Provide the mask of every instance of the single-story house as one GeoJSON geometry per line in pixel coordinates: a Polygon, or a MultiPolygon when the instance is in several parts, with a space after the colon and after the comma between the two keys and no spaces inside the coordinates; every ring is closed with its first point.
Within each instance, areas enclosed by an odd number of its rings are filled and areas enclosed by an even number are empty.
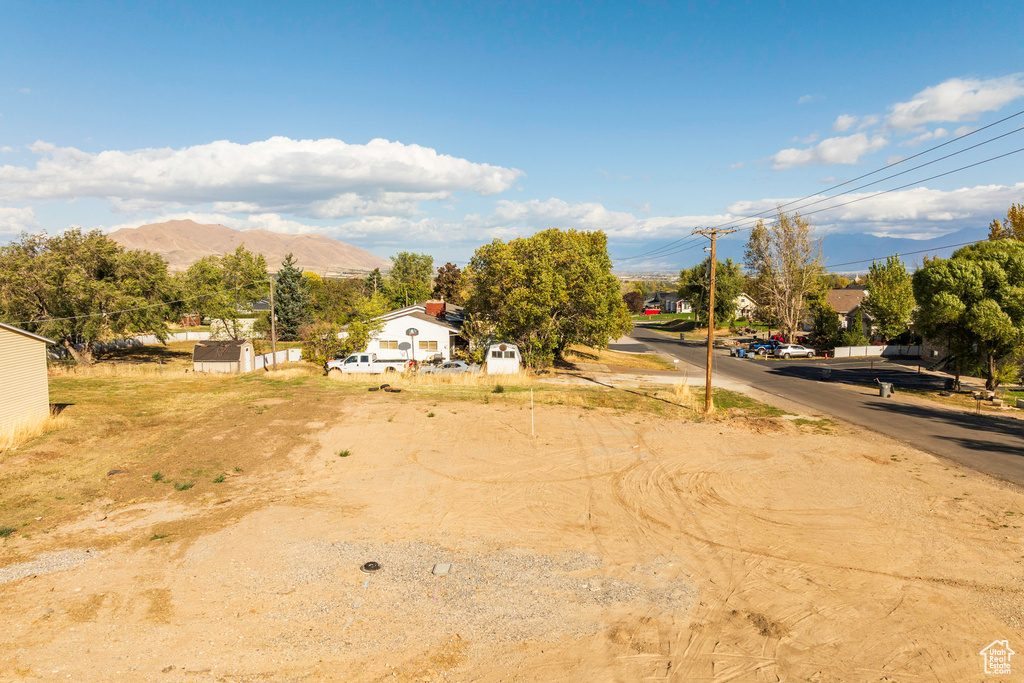
{"type": "Polygon", "coordinates": [[[193,353],[193,371],[198,372],[247,373],[255,370],[255,356],[252,343],[247,340],[238,340],[222,341],[204,340],[196,343],[193,353]]]}
{"type": "Polygon", "coordinates": [[[48,386],[46,346],[56,344],[52,340],[0,322],[0,429],[8,429],[19,425],[47,418],[50,414],[48,386]]]}
{"type": "Polygon", "coordinates": [[[842,329],[847,330],[853,325],[862,320],[862,331],[865,336],[870,336],[873,328],[871,316],[863,309],[862,304],[868,296],[868,291],[862,287],[849,287],[841,289],[831,289],[826,295],[826,302],[836,310],[842,329]]]}
{"type": "Polygon", "coordinates": [[[422,362],[434,359],[445,361],[452,359],[452,350],[467,345],[460,335],[464,318],[463,308],[441,301],[429,301],[393,311],[379,317],[384,326],[369,342],[367,351],[375,353],[381,359],[394,358],[410,359],[422,362]]]}

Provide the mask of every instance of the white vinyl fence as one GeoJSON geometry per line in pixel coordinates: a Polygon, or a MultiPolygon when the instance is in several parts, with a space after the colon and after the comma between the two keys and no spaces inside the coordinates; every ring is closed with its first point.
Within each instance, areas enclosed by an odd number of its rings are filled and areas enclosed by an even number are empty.
{"type": "Polygon", "coordinates": [[[922,346],[881,345],[883,346],[869,346],[835,347],[834,354],[834,358],[861,357],[887,357],[920,358],[922,346]]]}
{"type": "MultiPolygon", "coordinates": [[[[277,359],[277,363],[294,362],[301,360],[302,356],[302,350],[298,348],[290,348],[292,349],[281,350],[276,352],[277,359]]],[[[267,353],[255,356],[255,369],[261,369],[272,366],[274,361],[274,353],[267,353]]]]}

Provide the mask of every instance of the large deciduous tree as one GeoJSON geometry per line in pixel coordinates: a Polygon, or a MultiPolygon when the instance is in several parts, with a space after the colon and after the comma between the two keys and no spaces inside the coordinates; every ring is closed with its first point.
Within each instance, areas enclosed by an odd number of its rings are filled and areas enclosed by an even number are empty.
{"type": "Polygon", "coordinates": [[[957,388],[961,372],[976,368],[983,374],[988,390],[994,390],[1004,376],[1005,364],[1014,362],[1024,340],[1024,243],[1009,239],[982,242],[959,249],[948,259],[931,259],[913,275],[913,286],[918,305],[917,325],[925,337],[946,342],[954,365],[957,388]]]}
{"type": "Polygon", "coordinates": [[[365,282],[357,279],[341,279],[325,278],[316,273],[305,271],[304,276],[311,300],[311,314],[314,320],[325,322],[340,326],[347,322],[354,312],[357,301],[362,298],[365,288],[365,282]]]}
{"type": "MultiPolygon", "coordinates": [[[[726,322],[735,318],[735,299],[742,293],[745,281],[740,265],[727,258],[725,263],[716,260],[715,307],[715,322],[726,322]]],[[[708,321],[710,273],[710,256],[700,263],[690,268],[681,271],[678,289],[679,298],[689,301],[700,323],[706,326],[708,321]]]]}
{"type": "Polygon", "coordinates": [[[551,229],[526,238],[515,239],[507,243],[498,240],[477,249],[468,269],[470,295],[467,306],[480,326],[491,329],[498,340],[517,342],[528,364],[536,367],[551,364],[570,345],[578,343],[604,348],[613,339],[627,332],[632,325],[621,295],[619,282],[612,272],[605,233],[551,229]]]}
{"type": "Polygon", "coordinates": [[[812,224],[797,213],[790,215],[780,209],[774,221],[767,225],[761,219],[752,230],[745,250],[744,263],[750,274],[749,284],[754,291],[749,292],[758,303],[760,318],[770,320],[778,324],[787,341],[791,342],[806,313],[808,295],[815,290],[822,271],[821,241],[815,237],[812,224]]]}
{"type": "Polygon", "coordinates": [[[299,338],[299,328],[311,322],[311,298],[302,272],[296,267],[293,255],[289,252],[276,276],[274,306],[276,317],[276,331],[281,340],[294,340],[299,338]]]}
{"type": "Polygon", "coordinates": [[[170,302],[175,299],[176,290],[163,260],[151,252],[127,250],[98,231],[84,232],[79,229],[71,229],[58,236],[22,235],[20,240],[0,248],[0,318],[57,341],[78,362],[91,363],[93,343],[127,334],[152,333],[163,340],[168,334],[166,318],[171,311],[170,302]]]}
{"type": "Polygon", "coordinates": [[[915,305],[912,280],[903,263],[897,255],[887,257],[885,262],[872,262],[867,278],[867,297],[862,304],[864,309],[872,318],[880,334],[888,341],[904,333],[911,320],[915,305]]]}
{"type": "Polygon", "coordinates": [[[391,258],[393,264],[386,281],[386,289],[393,305],[399,307],[406,306],[429,299],[431,295],[431,278],[433,274],[433,258],[426,254],[420,254],[409,252],[400,252],[391,258]]]}
{"type": "Polygon", "coordinates": [[[240,339],[244,333],[239,321],[242,310],[253,302],[267,296],[269,292],[269,283],[264,256],[247,251],[243,243],[232,253],[221,256],[212,255],[202,258],[183,273],[179,274],[179,283],[185,297],[188,310],[203,317],[219,321],[231,338],[240,339]]]}
{"type": "Polygon", "coordinates": [[[458,268],[456,264],[449,262],[438,269],[434,280],[433,295],[435,299],[441,299],[451,304],[462,305],[465,301],[466,277],[462,270],[458,268]]]}
{"type": "Polygon", "coordinates": [[[643,294],[637,291],[631,291],[623,294],[623,300],[630,313],[637,314],[643,312],[644,298],[643,294]]]}

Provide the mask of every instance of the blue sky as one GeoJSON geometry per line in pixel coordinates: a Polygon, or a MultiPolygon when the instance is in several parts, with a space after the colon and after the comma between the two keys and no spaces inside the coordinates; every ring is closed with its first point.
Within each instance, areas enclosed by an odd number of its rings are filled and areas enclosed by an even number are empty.
{"type": "MultiPolygon", "coordinates": [[[[56,232],[72,225],[113,229],[182,216],[242,228],[321,232],[387,257],[401,248],[429,252],[438,260],[466,260],[480,243],[554,226],[606,230],[614,257],[633,256],[689,234],[694,227],[724,223],[824,189],[1024,109],[1024,16],[1017,3],[708,3],[350,4],[169,3],[148,7],[125,4],[0,2],[0,243],[24,230],[56,232]]],[[[929,182],[918,180],[1024,146],[1024,130],[863,192],[914,182],[908,189],[811,216],[829,244],[849,244],[853,235],[866,250],[882,236],[932,240],[969,228],[981,229],[1024,197],[1024,155],[1018,154],[929,182]]],[[[695,249],[620,262],[621,268],[683,267],[703,256],[695,249]]],[[[1024,125],[1023,115],[943,148],[945,154],[1024,125]]],[[[742,246],[742,232],[723,248],[734,256],[742,246]]]]}

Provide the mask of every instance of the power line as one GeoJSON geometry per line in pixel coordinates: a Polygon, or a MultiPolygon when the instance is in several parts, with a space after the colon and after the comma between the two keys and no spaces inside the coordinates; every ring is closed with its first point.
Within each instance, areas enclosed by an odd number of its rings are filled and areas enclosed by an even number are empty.
{"type": "MultiPolygon", "coordinates": [[[[801,214],[803,216],[808,216],[838,208],[877,197],[907,188],[920,183],[926,182],[997,160],[1024,151],[1024,147],[1017,149],[970,164],[966,165],[938,174],[921,179],[915,180],[900,186],[884,190],[837,204],[801,214]]],[[[751,225],[736,228],[737,231],[750,230],[755,226],[751,225]]],[[[649,258],[653,256],[666,256],[670,253],[656,254],[659,250],[654,250],[656,252],[646,256],[649,258]]],[[[679,253],[688,249],[680,249],[671,253],[679,253]]],[[[833,199],[841,195],[826,198],[833,199]]],[[[678,242],[683,240],[675,240],[678,242]]]]}
{"type": "MultiPolygon", "coordinates": [[[[837,184],[825,189],[780,205],[776,208],[783,208],[813,198],[829,191],[834,190],[919,157],[1024,114],[1024,110],[1020,110],[996,121],[907,157],[891,163],[846,181],[837,184]]],[[[676,239],[662,246],[647,251],[613,260],[616,262],[629,261],[656,255],[672,246],[692,240],[692,235],[676,239]]],[[[766,210],[760,213],[735,219],[715,226],[711,226],[711,229],[731,226],[749,220],[766,217],[772,210],[766,210]]],[[[928,163],[920,165],[914,168],[920,168],[931,163],[934,163],[1008,135],[1023,130],[1019,128],[1013,131],[990,139],[928,163]]],[[[821,200],[837,197],[885,180],[883,179],[821,200]]],[[[900,175],[915,169],[908,170],[888,177],[887,179],[900,175]]]]}
{"type": "Polygon", "coordinates": [[[916,251],[890,254],[885,257],[878,257],[835,264],[828,264],[829,268],[834,268],[839,266],[852,265],[862,263],[879,261],[890,256],[906,256],[932,252],[952,248],[966,246],[976,244],[987,241],[986,239],[982,239],[973,241],[930,248],[916,251]]]}

